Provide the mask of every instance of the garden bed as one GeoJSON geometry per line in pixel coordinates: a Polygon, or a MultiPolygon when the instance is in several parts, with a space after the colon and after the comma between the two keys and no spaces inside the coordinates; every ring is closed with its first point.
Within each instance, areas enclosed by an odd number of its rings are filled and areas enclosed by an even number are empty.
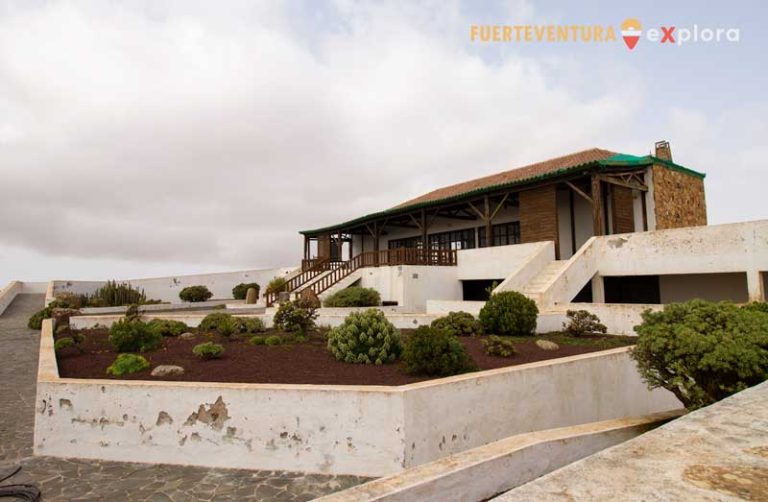
{"type": "MultiPolygon", "coordinates": [[[[188,340],[176,337],[165,337],[159,349],[143,354],[150,362],[150,369],[118,377],[107,375],[106,368],[115,361],[116,354],[109,342],[107,329],[79,330],[86,338],[80,347],[82,352],[75,348],[67,348],[57,355],[59,374],[64,378],[191,381],[210,382],[351,385],[401,385],[430,379],[430,377],[407,375],[400,363],[379,366],[346,363],[338,361],[327,351],[325,335],[322,331],[315,331],[303,342],[293,342],[288,334],[270,330],[264,336],[279,335],[286,342],[278,346],[253,345],[248,342],[248,336],[232,337],[199,334],[188,340]],[[222,359],[200,360],[191,353],[195,345],[212,340],[225,346],[222,359]],[[184,375],[159,378],[150,376],[151,369],[159,365],[178,365],[185,369],[184,375]]],[[[483,336],[459,338],[481,371],[581,354],[633,344],[633,337],[611,336],[585,336],[576,338],[554,333],[535,337],[509,337],[515,344],[517,354],[510,358],[487,356],[482,343],[483,336]],[[534,343],[539,339],[553,340],[560,348],[554,351],[543,350],[534,343]]],[[[409,330],[403,330],[403,337],[409,336],[409,330]]]]}

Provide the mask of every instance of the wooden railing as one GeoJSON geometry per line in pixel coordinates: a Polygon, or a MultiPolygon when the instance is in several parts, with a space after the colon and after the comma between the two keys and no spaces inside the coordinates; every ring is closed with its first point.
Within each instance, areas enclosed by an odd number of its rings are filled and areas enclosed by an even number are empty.
{"type": "Polygon", "coordinates": [[[279,291],[267,293],[265,297],[267,306],[272,306],[278,297],[280,292],[286,291],[292,293],[302,289],[304,285],[317,278],[309,287],[318,295],[325,291],[360,268],[382,266],[413,265],[444,266],[455,266],[457,262],[457,250],[437,249],[426,250],[411,248],[397,248],[384,250],[363,252],[354,257],[350,261],[341,262],[324,259],[303,260],[302,264],[303,272],[285,283],[285,287],[279,291]]]}

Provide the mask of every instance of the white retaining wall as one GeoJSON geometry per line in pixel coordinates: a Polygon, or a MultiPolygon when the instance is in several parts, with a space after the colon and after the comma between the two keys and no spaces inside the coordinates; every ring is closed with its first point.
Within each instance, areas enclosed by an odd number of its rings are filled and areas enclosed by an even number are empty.
{"type": "Polygon", "coordinates": [[[600,420],[640,415],[680,408],[672,394],[662,390],[648,391],[642,383],[626,348],[470,374],[397,387],[203,383],[59,379],[53,349],[52,322],[45,321],[41,341],[35,424],[34,451],[38,455],[241,468],[382,476],[518,433],[600,420]]]}
{"type": "Polygon", "coordinates": [[[427,299],[461,300],[463,294],[461,282],[457,278],[457,267],[444,266],[416,266],[405,265],[399,266],[368,267],[361,270],[360,286],[375,289],[380,293],[382,300],[397,301],[399,306],[403,306],[411,312],[425,312],[427,299]]]}
{"type": "Polygon", "coordinates": [[[22,293],[23,289],[23,283],[19,281],[12,281],[0,290],[0,315],[2,315],[7,308],[13,301],[17,295],[22,293]]]}

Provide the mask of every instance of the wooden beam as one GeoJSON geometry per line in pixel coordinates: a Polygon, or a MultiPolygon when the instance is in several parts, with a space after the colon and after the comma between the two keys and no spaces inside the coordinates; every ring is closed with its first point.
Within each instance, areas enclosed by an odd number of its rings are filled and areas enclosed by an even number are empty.
{"type": "Polygon", "coordinates": [[[591,204],[593,203],[593,198],[588,195],[577,187],[572,183],[569,181],[564,182],[575,192],[585,199],[591,204]]]}
{"type": "MultiPolygon", "coordinates": [[[[412,213],[408,214],[411,220],[413,221],[417,228],[421,230],[423,227],[423,220],[421,223],[416,219],[412,213]]],[[[424,212],[423,208],[421,212],[422,214],[422,221],[423,219],[424,212]]]]}
{"type": "Polygon", "coordinates": [[[611,176],[606,176],[604,175],[599,177],[604,182],[623,187],[636,190],[643,191],[649,190],[645,184],[628,182],[623,180],[619,180],[611,176]]]}
{"type": "Polygon", "coordinates": [[[486,218],[484,214],[473,205],[471,201],[468,201],[467,203],[472,210],[478,215],[481,220],[485,220],[486,218]]]}
{"type": "Polygon", "coordinates": [[[498,213],[502,208],[504,204],[508,198],[510,194],[508,191],[503,197],[490,216],[489,220],[492,220],[498,213]]]}
{"type": "Polygon", "coordinates": [[[602,190],[600,176],[594,173],[591,178],[591,197],[593,201],[593,235],[598,236],[604,235],[604,214],[602,200],[602,190]]]}

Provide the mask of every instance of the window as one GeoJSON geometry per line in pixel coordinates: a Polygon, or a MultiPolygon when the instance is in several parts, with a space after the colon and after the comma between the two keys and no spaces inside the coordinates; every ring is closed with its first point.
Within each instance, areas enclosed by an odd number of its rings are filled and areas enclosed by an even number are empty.
{"type": "Polygon", "coordinates": [[[429,243],[430,249],[449,249],[458,250],[475,248],[475,230],[471,228],[463,230],[445,232],[436,234],[429,235],[429,243]]]}
{"type": "MultiPolygon", "coordinates": [[[[492,225],[492,246],[500,246],[520,243],[520,224],[518,220],[514,222],[492,225]]],[[[486,247],[486,242],[485,227],[478,227],[478,239],[479,247],[486,247]]]]}
{"type": "Polygon", "coordinates": [[[420,249],[422,246],[421,236],[413,237],[398,239],[388,240],[388,249],[407,248],[420,249]]]}

